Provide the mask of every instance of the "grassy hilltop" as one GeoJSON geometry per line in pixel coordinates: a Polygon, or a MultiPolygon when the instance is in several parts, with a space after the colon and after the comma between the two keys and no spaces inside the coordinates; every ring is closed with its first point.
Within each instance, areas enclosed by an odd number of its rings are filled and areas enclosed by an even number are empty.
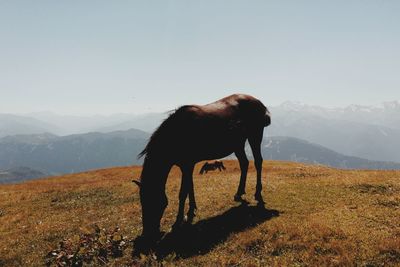
{"type": "MultiPolygon", "coordinates": [[[[45,264],[45,256],[64,240],[83,255],[90,252],[79,248],[78,244],[88,245],[82,239],[85,234],[93,234],[97,224],[98,244],[108,243],[106,233],[119,226],[120,230],[112,239],[127,241],[119,255],[109,256],[107,264],[111,266],[153,264],[196,266],[222,265],[241,266],[291,265],[300,266],[336,265],[359,265],[363,266],[400,265],[400,171],[373,171],[341,170],[324,167],[285,162],[265,161],[263,175],[265,210],[258,209],[253,199],[255,188],[255,171],[251,161],[247,185],[247,198],[250,202],[249,206],[242,206],[232,201],[239,181],[240,170],[237,161],[226,161],[227,172],[210,172],[206,175],[198,175],[200,163],[195,170],[195,189],[198,211],[193,226],[184,228],[181,233],[167,234],[161,244],[157,255],[132,257],[133,241],[141,231],[141,212],[137,187],[131,183],[132,178],[140,177],[140,167],[111,168],[33,181],[15,185],[0,185],[0,266],[36,266],[45,264]]],[[[175,219],[178,203],[178,195],[180,183],[180,170],[174,167],[169,176],[167,191],[169,203],[162,220],[162,230],[168,232],[175,219]]],[[[90,253],[97,255],[99,247],[94,245],[90,253]]],[[[94,259],[87,265],[96,265],[102,262],[94,259]]]]}

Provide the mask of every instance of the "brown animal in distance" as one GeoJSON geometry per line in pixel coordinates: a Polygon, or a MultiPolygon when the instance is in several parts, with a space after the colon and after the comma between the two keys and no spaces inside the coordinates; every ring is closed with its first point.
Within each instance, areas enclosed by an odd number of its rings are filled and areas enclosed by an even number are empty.
{"type": "Polygon", "coordinates": [[[168,202],[165,190],[167,178],[172,166],[176,165],[182,170],[182,176],[179,197],[179,208],[174,228],[179,227],[183,222],[185,201],[189,195],[188,223],[191,223],[195,215],[196,206],[193,182],[193,172],[195,164],[201,161],[222,158],[234,153],[239,160],[241,172],[240,181],[234,198],[237,202],[242,200],[241,196],[245,193],[245,186],[249,162],[245,153],[245,143],[248,139],[253,154],[257,177],[255,198],[259,203],[263,203],[261,178],[262,166],[261,144],[264,128],[271,123],[270,113],[261,101],[249,95],[235,94],[206,105],[186,105],[178,108],[155,130],[144,150],[138,155],[144,159],[140,180],[135,182],[140,186],[140,199],[142,208],[143,238],[152,242],[160,237],[160,222],[168,202]]]}
{"type": "Polygon", "coordinates": [[[213,171],[218,169],[219,171],[226,170],[225,166],[224,166],[222,161],[214,161],[216,162],[212,163],[205,162],[202,167],[199,173],[200,174],[208,173],[208,171],[213,171]]]}

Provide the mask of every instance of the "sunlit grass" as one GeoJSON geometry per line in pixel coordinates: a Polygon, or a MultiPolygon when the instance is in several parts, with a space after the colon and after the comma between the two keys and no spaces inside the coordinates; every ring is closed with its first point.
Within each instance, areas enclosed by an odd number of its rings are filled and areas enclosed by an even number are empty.
{"type": "MultiPolygon", "coordinates": [[[[242,265],[246,266],[271,265],[297,265],[301,266],[336,265],[400,265],[400,172],[390,171],[346,171],[317,166],[285,162],[265,161],[263,174],[264,198],[267,210],[278,212],[274,215],[257,220],[237,209],[238,203],[232,202],[239,180],[240,170],[236,161],[226,161],[226,172],[210,172],[205,175],[198,175],[200,163],[195,171],[195,190],[198,209],[193,228],[187,232],[200,234],[199,240],[182,238],[191,244],[173,249],[161,258],[154,255],[132,257],[133,242],[129,244],[122,257],[109,260],[111,265],[148,264],[181,265],[242,265]],[[207,229],[218,229],[220,222],[227,223],[226,231],[213,236],[207,235],[207,229]],[[249,216],[241,222],[237,215],[249,216]],[[256,222],[251,225],[246,225],[247,221],[256,222]]],[[[21,184],[0,186],[0,266],[27,266],[44,265],[46,254],[57,246],[64,239],[73,239],[82,234],[90,232],[95,224],[106,229],[120,228],[120,233],[129,240],[134,240],[141,232],[141,212],[137,187],[130,181],[140,176],[140,167],[123,167],[88,172],[28,182],[21,184]]],[[[180,182],[180,170],[173,167],[167,185],[169,204],[162,220],[162,231],[169,232],[176,215],[180,182]]],[[[253,199],[255,188],[255,171],[251,163],[245,197],[250,203],[249,212],[256,204],[253,199]]]]}

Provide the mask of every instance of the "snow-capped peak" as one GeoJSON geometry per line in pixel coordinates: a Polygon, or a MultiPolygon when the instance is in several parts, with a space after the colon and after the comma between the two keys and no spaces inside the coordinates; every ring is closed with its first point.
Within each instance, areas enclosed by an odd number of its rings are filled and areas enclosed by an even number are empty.
{"type": "Polygon", "coordinates": [[[296,111],[297,110],[301,110],[308,106],[304,103],[299,101],[285,101],[279,106],[282,108],[286,110],[292,110],[296,111]]]}
{"type": "Polygon", "coordinates": [[[346,111],[357,112],[364,112],[368,113],[375,112],[377,108],[378,107],[368,106],[358,105],[352,104],[345,108],[346,111]]]}
{"type": "Polygon", "coordinates": [[[383,103],[383,107],[386,109],[400,109],[400,101],[398,100],[394,101],[388,101],[383,103]]]}

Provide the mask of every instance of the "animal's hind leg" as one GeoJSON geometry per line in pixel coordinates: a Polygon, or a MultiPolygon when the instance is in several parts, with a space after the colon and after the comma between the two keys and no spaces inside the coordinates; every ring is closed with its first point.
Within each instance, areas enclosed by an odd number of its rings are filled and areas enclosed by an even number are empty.
{"type": "Polygon", "coordinates": [[[261,179],[262,171],[262,167],[263,159],[261,153],[261,145],[263,134],[263,128],[249,138],[249,142],[251,147],[254,159],[254,162],[257,174],[257,182],[256,186],[255,199],[260,203],[264,203],[261,192],[262,192],[262,183],[261,179]]]}
{"type": "Polygon", "coordinates": [[[234,197],[234,200],[237,201],[243,201],[241,196],[244,194],[245,194],[245,190],[246,180],[249,162],[245,153],[244,147],[236,152],[235,153],[235,154],[239,161],[241,172],[240,182],[238,188],[237,192],[234,197]]]}
{"type": "Polygon", "coordinates": [[[188,223],[192,223],[195,216],[195,212],[197,208],[196,202],[195,199],[194,190],[193,177],[191,174],[189,181],[189,202],[189,208],[187,216],[188,216],[188,223]]]}

